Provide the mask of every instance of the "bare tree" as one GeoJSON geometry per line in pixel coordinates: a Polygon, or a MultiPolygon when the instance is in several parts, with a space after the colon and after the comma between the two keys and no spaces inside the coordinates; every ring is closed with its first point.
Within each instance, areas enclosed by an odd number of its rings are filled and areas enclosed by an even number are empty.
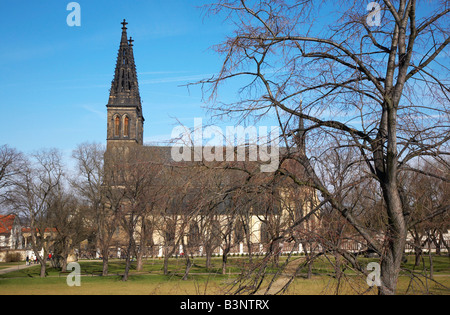
{"type": "Polygon", "coordinates": [[[11,148],[7,145],[1,145],[0,148],[0,206],[8,199],[8,194],[10,190],[14,183],[14,177],[18,175],[23,165],[23,155],[15,149],[11,148]]]}
{"type": "Polygon", "coordinates": [[[64,172],[63,168],[61,155],[59,151],[54,150],[43,150],[33,154],[31,159],[26,162],[14,183],[14,187],[9,199],[13,206],[19,214],[24,216],[29,223],[29,231],[31,240],[31,246],[41,266],[40,277],[46,277],[46,266],[48,255],[55,238],[55,231],[50,218],[50,211],[55,205],[55,196],[60,189],[62,189],[64,172]]]}
{"type": "Polygon", "coordinates": [[[49,219],[50,225],[54,230],[55,234],[52,246],[52,259],[51,263],[54,268],[59,268],[64,271],[66,270],[69,255],[74,254],[74,250],[80,243],[88,238],[89,228],[89,219],[87,220],[90,208],[78,201],[77,196],[72,193],[68,193],[65,189],[58,189],[53,195],[49,210],[49,219]]]}
{"type": "MultiPolygon", "coordinates": [[[[302,134],[308,150],[294,158],[304,168],[311,182],[297,180],[298,185],[307,185],[320,191],[321,197],[345,218],[381,257],[381,294],[395,294],[401,264],[406,242],[408,222],[399,187],[399,173],[407,171],[416,171],[413,163],[419,156],[429,156],[439,159],[444,155],[448,155],[449,127],[448,115],[449,93],[447,73],[449,69],[440,61],[450,43],[448,17],[450,10],[446,1],[429,2],[413,0],[381,1],[379,15],[379,24],[368,21],[367,5],[358,1],[306,1],[291,3],[279,0],[269,0],[254,2],[242,0],[221,0],[207,7],[210,14],[223,14],[236,23],[235,33],[215,49],[224,56],[223,67],[217,76],[200,82],[209,88],[212,110],[220,115],[242,119],[272,117],[278,119],[284,137],[290,140],[300,129],[292,123],[294,117],[303,119],[305,123],[302,134]],[[386,220],[382,230],[376,233],[364,227],[346,205],[330,191],[328,183],[318,176],[316,164],[333,145],[337,135],[341,146],[353,147],[359,156],[356,160],[376,182],[381,190],[386,220]],[[240,78],[243,87],[240,91],[241,98],[232,104],[214,103],[220,83],[240,78]]],[[[284,169],[280,171],[287,175],[296,177],[284,169]]],[[[442,176],[434,176],[446,181],[442,176]]]]}
{"type": "Polygon", "coordinates": [[[147,219],[152,213],[159,200],[164,193],[165,186],[161,185],[161,174],[163,171],[161,157],[157,155],[157,151],[145,151],[138,147],[130,147],[125,160],[122,165],[116,165],[115,170],[123,173],[119,177],[123,179],[120,184],[121,188],[124,192],[124,197],[121,217],[120,215],[121,224],[128,238],[125,272],[123,277],[123,281],[127,281],[130,268],[131,257],[134,252],[139,258],[141,269],[142,267],[142,257],[145,250],[145,246],[136,246],[137,241],[136,237],[139,236],[141,245],[145,244],[141,242],[146,239],[147,219]]]}
{"type": "MultiPolygon", "coordinates": [[[[446,247],[445,242],[442,242],[442,235],[447,233],[450,223],[449,213],[445,210],[448,206],[450,201],[448,195],[449,183],[421,173],[416,172],[403,174],[401,181],[403,189],[402,193],[404,200],[405,207],[411,220],[408,229],[410,235],[412,239],[410,245],[414,248],[415,254],[415,267],[419,266],[426,243],[430,246],[434,244],[436,251],[439,256],[441,247],[446,247]]],[[[417,168],[424,173],[433,174],[437,176],[448,176],[449,172],[445,174],[438,163],[427,163],[417,168]]]]}
{"type": "Polygon", "coordinates": [[[108,275],[109,252],[113,241],[113,237],[120,223],[119,218],[123,196],[123,191],[115,189],[114,184],[119,175],[116,171],[114,162],[114,158],[110,155],[111,163],[107,165],[104,161],[106,155],[104,147],[98,144],[92,143],[93,144],[86,143],[78,146],[73,153],[73,157],[77,162],[78,177],[71,182],[81,197],[88,203],[92,213],[91,224],[94,228],[96,232],[96,242],[100,252],[103,262],[103,267],[102,276],[108,275]]]}

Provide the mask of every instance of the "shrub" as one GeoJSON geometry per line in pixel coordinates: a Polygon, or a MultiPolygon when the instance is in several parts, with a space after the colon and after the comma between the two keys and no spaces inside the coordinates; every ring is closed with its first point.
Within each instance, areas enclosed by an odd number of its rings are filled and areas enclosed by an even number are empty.
{"type": "Polygon", "coordinates": [[[7,253],[5,257],[5,261],[8,262],[19,262],[21,261],[21,257],[20,253],[7,253]]]}

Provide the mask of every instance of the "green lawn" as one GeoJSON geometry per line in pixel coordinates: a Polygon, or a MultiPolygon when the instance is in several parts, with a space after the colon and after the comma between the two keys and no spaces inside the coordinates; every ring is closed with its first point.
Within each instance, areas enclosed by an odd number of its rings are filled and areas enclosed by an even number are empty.
{"type": "MultiPolygon", "coordinates": [[[[40,268],[39,264],[27,269],[16,271],[0,276],[0,295],[30,294],[47,295],[51,294],[62,295],[95,295],[99,294],[114,295],[118,294],[149,295],[179,295],[224,294],[228,284],[236,280],[240,271],[247,268],[248,262],[246,257],[230,257],[226,276],[221,274],[221,258],[212,258],[212,269],[205,268],[205,258],[196,258],[187,281],[180,280],[184,272],[185,259],[171,259],[169,266],[170,275],[163,275],[163,259],[150,259],[145,262],[143,271],[138,274],[135,270],[136,266],[133,262],[129,282],[120,281],[124,268],[124,261],[114,260],[109,263],[109,277],[101,277],[102,261],[80,261],[81,271],[81,287],[69,287],[66,282],[67,273],[62,273],[58,270],[48,268],[47,278],[39,278],[40,268]]],[[[332,277],[334,269],[328,260],[321,258],[314,263],[312,279],[305,279],[305,273],[301,273],[288,290],[287,294],[335,294],[338,287],[340,294],[356,294],[355,288],[362,291],[368,288],[363,278],[355,275],[353,271],[348,268],[344,270],[344,276],[337,287],[337,280],[332,277]]],[[[433,263],[434,273],[434,279],[445,286],[440,285],[422,276],[424,266],[415,267],[415,276],[412,281],[409,273],[402,273],[398,286],[400,294],[425,294],[425,287],[430,287],[430,293],[437,294],[450,294],[450,257],[434,257],[433,263]]],[[[413,269],[414,257],[410,256],[404,266],[413,269]]],[[[17,262],[7,264],[0,264],[0,268],[17,266],[17,262]]],[[[361,258],[361,265],[377,260],[361,258]]],[[[429,269],[429,261],[425,258],[425,268],[429,269]]],[[[371,290],[367,294],[374,294],[377,290],[371,290]]]]}

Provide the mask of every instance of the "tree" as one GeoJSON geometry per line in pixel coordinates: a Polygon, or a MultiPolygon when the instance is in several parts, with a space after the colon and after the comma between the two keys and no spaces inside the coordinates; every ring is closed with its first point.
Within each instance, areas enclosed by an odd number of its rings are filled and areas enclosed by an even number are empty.
{"type": "Polygon", "coordinates": [[[8,194],[10,190],[14,183],[14,177],[18,175],[23,165],[24,160],[22,154],[15,149],[11,148],[7,145],[1,145],[0,148],[0,205],[5,202],[8,198],[8,194]]]}
{"type": "Polygon", "coordinates": [[[109,250],[112,243],[112,239],[119,223],[118,216],[122,199],[122,195],[117,193],[111,185],[105,185],[106,176],[114,178],[114,165],[106,167],[104,162],[105,154],[105,149],[102,145],[94,143],[85,143],[80,145],[73,151],[72,156],[77,162],[77,178],[72,180],[72,185],[91,209],[90,224],[96,232],[96,238],[97,248],[99,248],[103,263],[102,276],[108,276],[109,250]]]}
{"type": "MultiPolygon", "coordinates": [[[[447,233],[450,223],[449,212],[444,210],[449,206],[449,183],[421,173],[408,173],[403,176],[401,180],[403,189],[404,203],[411,220],[408,230],[412,239],[411,245],[413,246],[415,253],[415,266],[419,266],[426,243],[435,245],[437,255],[439,255],[441,246],[445,246],[445,242],[442,242],[442,235],[447,233]]],[[[433,174],[437,176],[450,176],[443,171],[442,167],[437,163],[429,163],[426,159],[418,169],[424,173],[433,174]]]]}
{"type": "Polygon", "coordinates": [[[160,174],[163,170],[162,166],[161,157],[155,152],[151,151],[147,152],[138,147],[131,147],[127,153],[126,157],[121,164],[116,164],[113,171],[121,173],[114,177],[122,179],[118,182],[108,184],[116,186],[116,189],[123,190],[123,203],[120,218],[121,224],[128,238],[128,243],[126,246],[126,266],[123,281],[127,281],[130,268],[132,254],[135,253],[139,258],[138,264],[142,269],[142,258],[146,247],[144,242],[147,238],[147,219],[152,213],[158,203],[159,198],[163,195],[165,187],[161,185],[161,178],[160,174]],[[136,246],[136,236],[139,236],[139,241],[141,246],[136,246]]]}
{"type": "MultiPolygon", "coordinates": [[[[222,68],[218,75],[198,83],[208,88],[211,110],[220,115],[245,119],[252,117],[259,119],[270,116],[277,119],[287,143],[293,143],[292,138],[300,132],[307,149],[303,154],[290,157],[303,167],[311,181],[296,180],[300,186],[309,186],[320,191],[321,198],[337,211],[381,257],[381,294],[395,294],[407,236],[408,220],[402,200],[399,177],[402,172],[415,172],[414,163],[418,157],[427,156],[438,159],[448,154],[449,128],[448,113],[449,88],[446,79],[447,67],[439,60],[445,53],[450,40],[447,20],[450,10],[445,1],[427,2],[414,0],[380,1],[380,25],[368,23],[367,6],[359,1],[304,1],[292,3],[279,0],[250,1],[242,0],[221,0],[207,6],[211,14],[224,14],[236,24],[235,33],[215,49],[225,57],[222,68]],[[315,162],[320,160],[324,153],[335,148],[333,140],[340,137],[339,147],[352,147],[359,157],[352,163],[359,163],[377,184],[382,193],[383,209],[386,220],[381,230],[376,233],[364,227],[350,209],[329,188],[328,183],[318,176],[315,162]],[[243,86],[238,101],[227,104],[214,102],[222,82],[236,80],[243,86]],[[302,119],[304,123],[303,129],[293,123],[293,118],[302,119]],[[381,233],[383,239],[375,236],[381,233]]],[[[280,169],[283,174],[294,177],[289,171],[280,169]]],[[[447,181],[446,177],[426,174],[447,181]]]]}
{"type": "Polygon", "coordinates": [[[55,230],[53,226],[50,213],[51,209],[55,207],[56,195],[62,189],[64,173],[61,154],[58,150],[53,149],[51,150],[42,150],[32,155],[32,159],[25,162],[23,167],[14,182],[14,187],[11,192],[9,200],[19,215],[23,215],[29,223],[29,231],[31,238],[31,246],[41,266],[40,277],[46,277],[46,265],[49,252],[53,244],[55,237],[55,230]]]}
{"type": "Polygon", "coordinates": [[[53,194],[51,205],[49,209],[49,219],[50,225],[55,231],[52,249],[53,253],[51,262],[54,268],[59,268],[64,271],[67,269],[67,264],[69,255],[74,253],[74,249],[83,241],[88,238],[89,226],[88,227],[89,220],[84,220],[89,217],[89,207],[79,202],[76,195],[65,190],[66,189],[61,189],[53,194]]]}

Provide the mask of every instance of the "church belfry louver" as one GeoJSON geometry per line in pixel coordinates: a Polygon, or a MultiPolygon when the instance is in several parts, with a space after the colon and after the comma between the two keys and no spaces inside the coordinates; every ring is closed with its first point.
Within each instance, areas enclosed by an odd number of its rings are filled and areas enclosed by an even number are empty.
{"type": "Polygon", "coordinates": [[[134,144],[143,145],[143,131],[144,119],[142,111],[142,105],[139,90],[136,68],[133,50],[133,39],[127,37],[127,22],[124,20],[121,24],[123,25],[121,39],[114,76],[111,86],[109,100],[107,106],[107,139],[108,147],[120,145],[134,144]]]}

